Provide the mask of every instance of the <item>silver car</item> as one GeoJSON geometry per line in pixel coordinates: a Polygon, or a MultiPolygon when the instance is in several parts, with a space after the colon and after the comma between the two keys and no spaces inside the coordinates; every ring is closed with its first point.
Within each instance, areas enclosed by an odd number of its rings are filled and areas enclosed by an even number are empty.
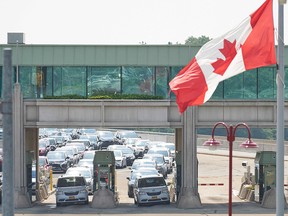
{"type": "Polygon", "coordinates": [[[163,178],[167,178],[168,171],[167,164],[165,161],[165,159],[163,155],[161,154],[148,154],[148,153],[143,156],[143,159],[151,159],[155,161],[156,161],[157,167],[156,165],[158,171],[165,177],[163,178]]]}
{"type": "Polygon", "coordinates": [[[81,176],[85,177],[87,187],[89,194],[93,194],[93,174],[91,170],[91,168],[87,167],[70,167],[66,172],[65,176],[81,176]]]}
{"type": "Polygon", "coordinates": [[[55,195],[56,197],[56,206],[59,206],[63,204],[76,203],[81,203],[88,204],[89,200],[88,199],[88,191],[86,183],[85,177],[81,176],[61,176],[63,177],[59,177],[57,182],[55,195]]]}
{"type": "Polygon", "coordinates": [[[137,177],[142,176],[154,175],[158,175],[160,173],[155,168],[149,167],[143,167],[136,170],[132,171],[131,170],[130,176],[126,177],[127,180],[128,178],[128,184],[127,182],[128,188],[128,197],[133,198],[134,196],[134,189],[135,179],[137,179],[137,177]]]}
{"type": "Polygon", "coordinates": [[[167,165],[168,173],[172,173],[173,169],[173,157],[171,155],[170,149],[165,147],[154,147],[148,150],[147,154],[162,154],[164,157],[165,161],[167,165]]]}
{"type": "Polygon", "coordinates": [[[161,203],[170,204],[170,196],[169,191],[164,178],[162,175],[152,175],[150,176],[140,176],[136,178],[134,185],[134,203],[138,205],[139,206],[146,204],[152,204],[161,203]]]}

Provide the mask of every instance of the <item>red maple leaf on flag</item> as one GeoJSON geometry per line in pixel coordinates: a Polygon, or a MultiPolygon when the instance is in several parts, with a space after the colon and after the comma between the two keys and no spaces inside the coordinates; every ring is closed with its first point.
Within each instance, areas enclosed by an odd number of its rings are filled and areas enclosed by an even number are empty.
{"type": "Polygon", "coordinates": [[[222,76],[225,72],[236,55],[237,54],[236,47],[236,40],[232,43],[229,41],[225,39],[224,40],[224,47],[221,49],[218,50],[225,56],[225,60],[221,59],[222,58],[218,58],[216,59],[218,60],[211,64],[213,66],[214,70],[213,72],[218,74],[222,76]]]}

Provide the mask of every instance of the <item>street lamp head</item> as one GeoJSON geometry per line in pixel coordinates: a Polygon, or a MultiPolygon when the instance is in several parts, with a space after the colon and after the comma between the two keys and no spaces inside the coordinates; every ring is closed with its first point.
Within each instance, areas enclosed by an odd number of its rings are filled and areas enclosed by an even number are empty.
{"type": "Polygon", "coordinates": [[[258,145],[250,139],[247,140],[241,144],[240,143],[240,147],[247,149],[248,148],[258,148],[258,145]]]}
{"type": "Polygon", "coordinates": [[[203,146],[205,146],[209,147],[210,150],[215,150],[217,147],[221,145],[222,144],[218,141],[214,139],[214,136],[213,138],[205,142],[204,142],[203,146]]]}

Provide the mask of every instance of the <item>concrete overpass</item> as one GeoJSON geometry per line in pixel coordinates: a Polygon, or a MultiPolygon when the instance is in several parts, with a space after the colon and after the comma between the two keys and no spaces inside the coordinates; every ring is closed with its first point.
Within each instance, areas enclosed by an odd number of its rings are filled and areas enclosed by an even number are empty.
{"type": "MultiPolygon", "coordinates": [[[[182,128],[185,123],[182,116],[178,112],[177,104],[173,101],[169,100],[61,100],[57,99],[53,100],[49,99],[35,100],[23,100],[23,127],[28,128],[55,127],[61,128],[78,127],[115,127],[113,128],[126,127],[139,128],[143,127],[150,128],[157,127],[163,128],[167,127],[174,128],[182,128]]],[[[251,127],[272,128],[276,128],[276,101],[267,101],[251,100],[247,101],[231,100],[225,101],[211,101],[201,106],[195,107],[195,115],[194,119],[196,127],[208,128],[213,126],[215,122],[222,121],[232,123],[245,122],[251,127]]],[[[285,108],[285,113],[288,113],[288,104],[286,101],[285,108]]],[[[285,122],[285,126],[288,127],[288,118],[286,115],[285,122]]]]}
{"type": "MultiPolygon", "coordinates": [[[[67,128],[86,127],[121,128],[156,128],[164,128],[166,127],[175,128],[175,141],[177,151],[181,152],[182,172],[182,186],[180,196],[178,203],[179,208],[190,208],[202,206],[198,192],[198,179],[197,145],[196,128],[201,127],[212,127],[216,122],[221,121],[231,124],[241,122],[245,122],[251,127],[271,128],[276,127],[276,101],[261,101],[257,100],[253,101],[211,101],[202,106],[196,107],[191,107],[182,115],[179,114],[176,102],[168,100],[102,100],[47,100],[35,99],[23,100],[19,86],[15,86],[13,97],[13,131],[15,175],[15,208],[31,207],[31,202],[28,196],[27,187],[27,168],[32,162],[32,160],[38,158],[38,129],[45,127],[67,128]]],[[[286,101],[285,106],[285,113],[288,113],[288,104],[286,101]]],[[[288,119],[285,115],[285,127],[288,127],[288,119]]],[[[2,126],[2,115],[0,115],[0,122],[2,126]]]]}

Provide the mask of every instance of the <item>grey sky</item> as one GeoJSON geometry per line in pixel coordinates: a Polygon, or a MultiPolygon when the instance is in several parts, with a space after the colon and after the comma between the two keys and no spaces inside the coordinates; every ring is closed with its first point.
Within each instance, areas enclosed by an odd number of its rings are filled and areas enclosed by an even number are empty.
{"type": "MultiPolygon", "coordinates": [[[[26,44],[138,44],[143,41],[149,44],[167,44],[168,42],[184,44],[185,40],[190,36],[198,37],[204,35],[213,38],[222,35],[239,24],[244,19],[257,9],[265,0],[154,0],[40,0],[2,0],[0,17],[1,21],[0,36],[0,43],[3,44],[7,43],[7,32],[21,32],[25,33],[25,40],[26,44]]],[[[274,0],[274,16],[275,28],[278,28],[278,5],[277,0],[274,0]]],[[[287,4],[284,6],[285,20],[287,20],[288,8],[287,4]]],[[[285,40],[287,45],[288,37],[286,28],[285,31],[285,40]]]]}

